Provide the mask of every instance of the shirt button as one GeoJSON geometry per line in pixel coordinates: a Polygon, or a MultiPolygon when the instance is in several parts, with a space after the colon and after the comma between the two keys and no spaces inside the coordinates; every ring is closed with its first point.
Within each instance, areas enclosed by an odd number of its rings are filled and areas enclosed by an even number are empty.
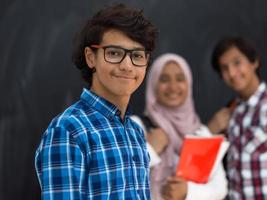
{"type": "Polygon", "coordinates": [[[134,155],[136,156],[132,156],[132,160],[135,162],[140,162],[140,159],[138,155],[134,155]]]}
{"type": "Polygon", "coordinates": [[[136,161],[135,156],[132,156],[132,160],[135,161],[136,161]]]}
{"type": "Polygon", "coordinates": [[[118,109],[116,112],[116,115],[120,116],[121,114],[121,113],[118,109]]]}

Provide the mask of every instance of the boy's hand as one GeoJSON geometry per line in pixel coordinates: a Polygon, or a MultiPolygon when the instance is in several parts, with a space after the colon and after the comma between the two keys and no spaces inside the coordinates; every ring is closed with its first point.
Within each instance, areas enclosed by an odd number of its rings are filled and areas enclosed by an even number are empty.
{"type": "Polygon", "coordinates": [[[208,125],[208,127],[212,133],[216,134],[218,133],[222,133],[228,126],[231,116],[231,112],[230,108],[227,108],[225,107],[216,112],[209,122],[208,125]]]}

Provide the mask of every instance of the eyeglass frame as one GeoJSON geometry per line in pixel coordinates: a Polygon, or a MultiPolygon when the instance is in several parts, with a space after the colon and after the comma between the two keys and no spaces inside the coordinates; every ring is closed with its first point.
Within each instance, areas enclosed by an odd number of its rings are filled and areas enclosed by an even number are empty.
{"type": "Polygon", "coordinates": [[[122,62],[125,58],[127,54],[130,54],[130,56],[129,56],[133,65],[137,67],[143,67],[147,66],[150,60],[150,55],[151,55],[150,53],[152,52],[148,51],[147,51],[143,49],[126,49],[122,47],[114,45],[109,45],[105,46],[99,45],[90,45],[90,47],[97,49],[101,49],[101,47],[104,51],[104,60],[109,63],[114,64],[118,64],[122,62]],[[106,59],[106,54],[105,52],[107,48],[113,48],[122,49],[124,51],[124,55],[119,62],[111,62],[106,59]],[[145,52],[145,56],[148,56],[147,63],[144,65],[137,65],[133,62],[132,57],[133,54],[131,53],[134,51],[143,51],[145,52]]]}

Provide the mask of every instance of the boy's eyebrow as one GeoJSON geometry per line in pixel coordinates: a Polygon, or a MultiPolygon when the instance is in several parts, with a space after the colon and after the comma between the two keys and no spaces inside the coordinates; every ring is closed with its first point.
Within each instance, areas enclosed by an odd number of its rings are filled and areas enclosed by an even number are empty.
{"type": "Polygon", "coordinates": [[[106,47],[113,47],[125,49],[130,50],[145,50],[145,48],[143,47],[134,47],[130,49],[128,48],[123,47],[123,46],[111,44],[105,44],[107,45],[103,44],[99,46],[106,47]]]}

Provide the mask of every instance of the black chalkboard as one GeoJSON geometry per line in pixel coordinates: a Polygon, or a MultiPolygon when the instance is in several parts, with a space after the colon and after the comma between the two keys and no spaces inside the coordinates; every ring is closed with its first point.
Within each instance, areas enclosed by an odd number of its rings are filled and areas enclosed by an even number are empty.
{"type": "MultiPolygon", "coordinates": [[[[91,16],[96,10],[113,1],[99,1],[95,0],[87,1],[75,0],[77,1],[63,0],[54,1],[50,0],[43,1],[39,0],[2,0],[0,4],[0,128],[0,200],[6,200],[25,199],[29,200],[40,199],[40,191],[34,168],[34,153],[43,132],[51,119],[69,105],[78,99],[84,83],[82,81],[79,73],[71,62],[72,43],[75,31],[79,29],[86,19],[91,16]]],[[[169,0],[162,1],[158,0],[134,1],[126,0],[122,2],[144,9],[145,13],[160,29],[160,41],[155,56],[167,52],[172,52],[180,54],[186,58],[191,66],[194,78],[194,93],[196,108],[204,122],[233,95],[211,69],[210,56],[213,45],[223,35],[238,34],[249,38],[257,47],[262,57],[263,67],[267,62],[267,27],[267,1],[261,0],[226,0],[222,1],[210,0],[179,0],[175,1],[169,0]]],[[[131,104],[135,113],[142,112],[144,104],[144,83],[133,96],[131,104]]],[[[267,79],[267,68],[261,68],[262,79],[267,79]]]]}

